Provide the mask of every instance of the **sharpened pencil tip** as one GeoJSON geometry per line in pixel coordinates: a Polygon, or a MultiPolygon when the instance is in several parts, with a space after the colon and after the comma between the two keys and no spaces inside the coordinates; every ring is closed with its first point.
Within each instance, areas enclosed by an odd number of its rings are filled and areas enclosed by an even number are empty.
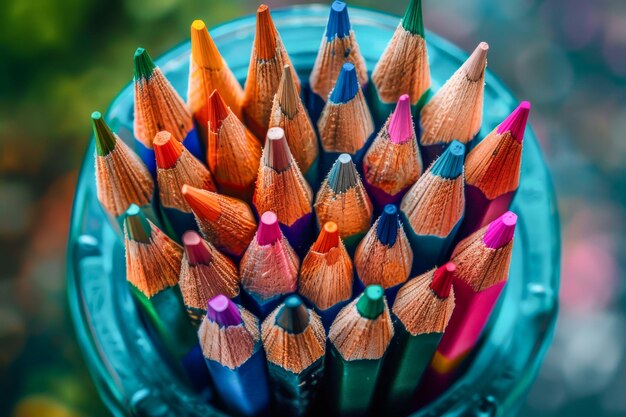
{"type": "Polygon", "coordinates": [[[508,211],[490,223],[487,228],[483,241],[488,248],[494,249],[498,249],[509,243],[513,238],[518,217],[515,213],[508,211]]]}
{"type": "Polygon", "coordinates": [[[266,211],[261,216],[256,236],[257,241],[259,245],[269,245],[274,243],[282,237],[277,216],[274,212],[266,211]]]}
{"type": "Polygon", "coordinates": [[[456,272],[456,266],[453,262],[449,262],[436,269],[434,273],[433,278],[430,284],[431,290],[436,294],[438,298],[445,299],[449,297],[453,282],[454,277],[456,272]]]}
{"type": "Polygon", "coordinates": [[[331,6],[331,8],[326,30],[326,36],[329,43],[336,37],[343,38],[349,35],[351,27],[346,3],[339,1],[334,1],[331,6]]]}
{"type": "Polygon", "coordinates": [[[277,314],[275,323],[280,327],[289,333],[296,334],[302,333],[306,329],[309,322],[309,313],[302,301],[297,295],[289,295],[277,314]]]}
{"type": "Polygon", "coordinates": [[[194,213],[197,217],[211,221],[217,220],[221,214],[221,208],[218,194],[185,184],[181,187],[181,192],[186,201],[192,209],[194,213]]]}
{"type": "Polygon", "coordinates": [[[272,168],[276,171],[281,172],[287,169],[291,165],[292,157],[290,150],[287,143],[284,130],[279,127],[273,127],[268,130],[263,155],[263,164],[268,167],[272,168]]]}
{"type": "Polygon", "coordinates": [[[454,179],[462,174],[465,154],[465,146],[459,141],[455,140],[449,145],[441,156],[435,161],[429,171],[434,175],[448,179],[454,179]]]}
{"type": "Polygon", "coordinates": [[[510,130],[512,137],[520,143],[522,143],[527,122],[531,106],[529,101],[523,101],[498,127],[497,131],[500,135],[510,130]]]}
{"type": "Polygon", "coordinates": [[[396,241],[399,227],[400,227],[398,210],[396,206],[392,204],[387,204],[384,208],[382,213],[379,218],[376,230],[376,235],[379,241],[384,245],[390,247],[394,245],[396,241]]]}
{"type": "Polygon", "coordinates": [[[256,33],[254,44],[257,54],[257,58],[263,60],[270,60],[276,56],[277,43],[276,42],[277,32],[270,14],[269,7],[262,3],[257,10],[256,33]]]}
{"type": "Polygon", "coordinates": [[[421,0],[410,0],[402,20],[402,25],[404,29],[413,34],[418,36],[424,37],[424,26],[421,0]]]}
{"type": "Polygon", "coordinates": [[[221,127],[223,121],[228,117],[229,113],[229,109],[222,97],[220,93],[215,88],[209,97],[208,108],[208,120],[209,128],[212,132],[217,133],[221,127]]]}
{"type": "Polygon", "coordinates": [[[206,243],[198,233],[194,231],[186,231],[182,237],[182,241],[187,259],[188,262],[191,266],[201,264],[207,265],[211,263],[213,257],[206,243]]]}
{"type": "Polygon", "coordinates": [[[489,45],[485,42],[481,42],[475,49],[468,59],[467,59],[463,65],[468,79],[472,81],[477,81],[483,76],[487,63],[487,54],[489,49],[489,45]]]}
{"type": "Polygon", "coordinates": [[[206,27],[205,23],[201,20],[194,20],[191,25],[191,54],[194,61],[198,66],[214,70],[219,70],[224,66],[222,58],[206,27]]]}
{"type": "Polygon", "coordinates": [[[153,72],[156,67],[152,59],[148,53],[144,48],[140,47],[136,49],[134,56],[134,77],[136,81],[140,79],[149,79],[153,72]]]}
{"type": "Polygon", "coordinates": [[[141,211],[140,207],[134,204],[131,204],[125,213],[124,220],[124,231],[127,239],[139,242],[146,243],[150,242],[151,232],[151,227],[149,222],[145,216],[141,211]]]}
{"type": "Polygon", "coordinates": [[[389,136],[392,143],[399,144],[405,143],[413,138],[414,129],[411,112],[411,108],[409,95],[403,94],[399,99],[389,122],[388,128],[389,136]]]}
{"type": "Polygon", "coordinates": [[[343,65],[338,77],[335,85],[330,95],[330,101],[336,104],[343,104],[353,99],[358,92],[359,88],[358,78],[354,64],[348,62],[343,65]]]}
{"type": "Polygon", "coordinates": [[[92,126],[95,139],[96,150],[97,156],[105,156],[114,150],[117,139],[109,127],[104,120],[100,112],[96,111],[91,114],[92,122],[92,126]]]}
{"type": "Polygon", "coordinates": [[[317,239],[312,246],[311,249],[312,250],[319,253],[328,253],[331,249],[339,246],[339,233],[337,223],[329,221],[325,223],[319,234],[317,239]]]}
{"type": "Polygon", "coordinates": [[[281,79],[276,94],[277,99],[284,114],[291,119],[297,114],[299,101],[300,99],[297,85],[289,65],[284,65],[281,79]]]}
{"type": "Polygon", "coordinates": [[[206,318],[211,321],[214,322],[223,327],[237,326],[243,323],[239,309],[236,304],[232,302],[229,298],[221,294],[208,301],[206,318]]]}
{"type": "Polygon", "coordinates": [[[157,133],[153,141],[153,145],[157,167],[161,169],[170,169],[175,166],[183,150],[183,145],[178,140],[174,139],[170,132],[162,131],[157,133]]]}
{"type": "Polygon", "coordinates": [[[350,155],[346,153],[339,156],[332,167],[328,175],[328,186],[336,193],[342,193],[355,186],[358,182],[358,173],[350,155]]]}
{"type": "Polygon", "coordinates": [[[383,313],[385,305],[384,298],[384,291],[381,285],[368,285],[356,304],[357,310],[362,317],[372,320],[376,319],[383,313]]]}

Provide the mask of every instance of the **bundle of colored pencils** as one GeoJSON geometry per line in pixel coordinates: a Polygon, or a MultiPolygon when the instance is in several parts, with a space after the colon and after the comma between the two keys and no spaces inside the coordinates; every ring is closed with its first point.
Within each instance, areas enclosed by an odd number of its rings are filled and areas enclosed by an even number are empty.
{"type": "Polygon", "coordinates": [[[95,139],[97,196],[125,242],[127,279],[162,344],[187,369],[195,388],[214,387],[218,406],[235,416],[304,415],[320,410],[333,415],[404,415],[445,390],[465,367],[507,282],[517,215],[507,210],[518,187],[524,133],[530,107],[525,101],[483,139],[475,138],[481,127],[487,44],[482,43],[438,91],[430,92],[430,74],[420,0],[412,0],[373,72],[369,75],[344,2],[334,1],[310,79],[300,80],[266,5],[258,7],[256,33],[244,88],[234,76],[201,20],[191,23],[191,55],[186,103],[142,47],[134,54],[135,94],[134,143],[125,143],[110,129],[99,112],[91,114],[95,139]],[[374,120],[369,107],[390,109],[384,120],[374,120]],[[197,382],[199,368],[206,370],[205,381],[197,382]]]}

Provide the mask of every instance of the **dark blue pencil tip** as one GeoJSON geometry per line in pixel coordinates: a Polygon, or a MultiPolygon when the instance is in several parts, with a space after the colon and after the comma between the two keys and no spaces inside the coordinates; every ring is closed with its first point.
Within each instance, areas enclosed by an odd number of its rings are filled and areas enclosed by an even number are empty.
{"type": "Polygon", "coordinates": [[[334,37],[343,38],[349,35],[350,29],[351,29],[347,6],[343,1],[334,1],[331,6],[331,8],[326,30],[326,37],[329,43],[334,37]]]}
{"type": "Polygon", "coordinates": [[[358,80],[354,64],[348,62],[343,65],[334,88],[331,93],[330,98],[332,102],[337,104],[342,103],[346,103],[355,97],[359,89],[358,80]]]}
{"type": "Polygon", "coordinates": [[[396,206],[392,204],[387,204],[379,218],[376,231],[377,239],[383,244],[390,247],[394,245],[396,241],[399,225],[399,219],[398,210],[396,206]]]}
{"type": "Polygon", "coordinates": [[[465,147],[460,141],[454,140],[447,148],[444,152],[433,164],[430,170],[432,174],[448,179],[455,179],[462,173],[465,153],[465,147]]]}
{"type": "Polygon", "coordinates": [[[276,324],[287,332],[296,334],[301,333],[305,330],[309,322],[309,313],[302,301],[297,295],[290,295],[285,301],[276,316],[276,324]]]}

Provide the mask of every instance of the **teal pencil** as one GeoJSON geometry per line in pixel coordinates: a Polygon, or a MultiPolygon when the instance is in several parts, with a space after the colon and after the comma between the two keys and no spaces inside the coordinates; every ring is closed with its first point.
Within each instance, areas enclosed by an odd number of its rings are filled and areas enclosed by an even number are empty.
{"type": "Polygon", "coordinates": [[[368,412],[376,392],[377,381],[382,368],[383,358],[394,333],[393,327],[382,287],[378,285],[366,287],[363,294],[342,309],[333,323],[329,333],[330,349],[328,365],[331,379],[331,395],[333,399],[330,413],[334,415],[349,416],[361,416],[368,412]]]}

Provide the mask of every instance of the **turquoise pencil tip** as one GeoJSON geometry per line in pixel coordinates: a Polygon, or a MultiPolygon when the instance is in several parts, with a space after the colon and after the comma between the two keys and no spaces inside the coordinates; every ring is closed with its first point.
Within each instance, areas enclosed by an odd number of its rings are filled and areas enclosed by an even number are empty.
{"type": "Polygon", "coordinates": [[[383,244],[390,247],[394,245],[396,241],[399,225],[399,216],[397,207],[392,204],[387,204],[384,208],[382,213],[378,220],[376,231],[377,239],[383,244]]]}
{"type": "Polygon", "coordinates": [[[384,302],[384,291],[381,285],[369,285],[365,290],[357,302],[356,306],[357,310],[362,317],[372,320],[376,319],[383,313],[385,305],[384,302]]]}
{"type": "Polygon", "coordinates": [[[343,65],[335,85],[330,95],[330,100],[335,104],[345,103],[353,99],[358,92],[359,88],[358,79],[355,67],[353,64],[348,62],[343,65]]]}
{"type": "Polygon", "coordinates": [[[328,42],[332,41],[336,37],[343,38],[349,35],[351,27],[346,3],[341,1],[334,1],[331,6],[331,8],[326,30],[326,35],[328,42]]]}
{"type": "Polygon", "coordinates": [[[429,171],[434,175],[449,179],[456,179],[463,171],[463,166],[465,154],[465,146],[460,142],[455,140],[449,145],[441,156],[435,161],[429,171]]]}
{"type": "Polygon", "coordinates": [[[134,56],[134,76],[135,80],[144,79],[150,78],[156,66],[147,51],[143,48],[140,47],[136,49],[134,56]]]}
{"type": "Polygon", "coordinates": [[[125,213],[124,220],[124,232],[127,239],[144,243],[150,242],[151,232],[151,227],[149,222],[138,205],[131,204],[125,213]]]}
{"type": "Polygon", "coordinates": [[[285,301],[276,316],[276,324],[287,332],[295,334],[302,333],[306,328],[309,322],[309,313],[302,301],[297,295],[290,295],[285,301]]]}
{"type": "Polygon", "coordinates": [[[105,156],[114,150],[116,142],[116,138],[110,128],[106,123],[100,112],[96,111],[91,114],[93,132],[95,138],[96,152],[98,156],[105,156]]]}

